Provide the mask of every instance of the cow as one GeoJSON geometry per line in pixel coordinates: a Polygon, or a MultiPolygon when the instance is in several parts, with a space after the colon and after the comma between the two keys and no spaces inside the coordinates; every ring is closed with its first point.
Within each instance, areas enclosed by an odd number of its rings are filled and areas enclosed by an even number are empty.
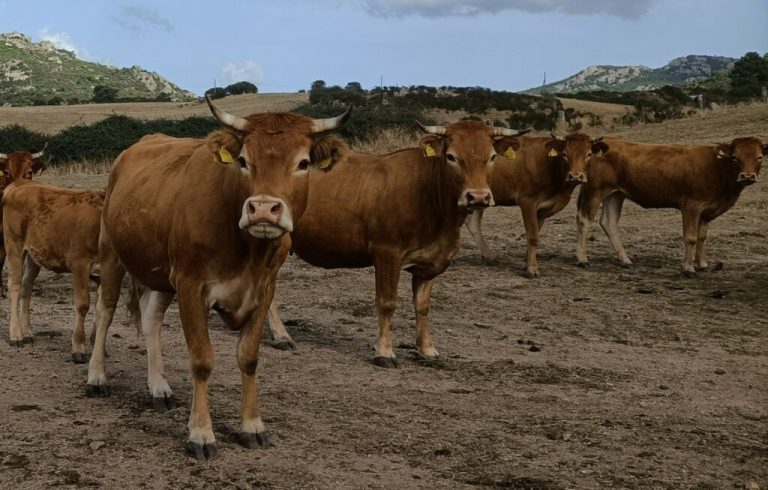
{"type": "Polygon", "coordinates": [[[600,222],[622,266],[629,268],[632,264],[623,247],[619,235],[618,224],[624,199],[628,199],[645,208],[673,208],[682,211],[684,250],[682,274],[687,277],[695,277],[696,269],[705,270],[708,266],[705,250],[705,243],[710,222],[734,206],[743,189],[757,181],[763,156],[768,152],[768,145],[763,145],[760,139],[753,137],[741,137],[724,144],[710,145],[669,145],[637,143],[613,138],[607,139],[609,150],[600,158],[593,159],[587,182],[581,186],[577,214],[578,236],[576,256],[578,266],[589,266],[586,247],[588,234],[598,209],[602,203],[600,222]]]}
{"type": "MultiPolygon", "coordinates": [[[[486,169],[493,165],[497,155],[519,147],[518,135],[526,132],[489,127],[479,121],[462,121],[446,126],[418,126],[427,134],[420,140],[419,147],[400,150],[386,155],[352,154],[329,175],[314,170],[309,173],[310,187],[307,208],[292,234],[293,250],[304,261],[323,268],[359,268],[373,266],[375,270],[375,291],[378,325],[373,363],[381,367],[397,367],[390,330],[391,319],[396,308],[398,283],[402,269],[412,274],[412,288],[417,328],[416,346],[420,355],[429,360],[438,357],[427,322],[433,280],[447,268],[459,249],[460,229],[469,211],[494,205],[494,199],[486,179],[486,169]]],[[[270,310],[270,326],[275,338],[290,339],[273,306],[270,310]]]]}
{"type": "MultiPolygon", "coordinates": [[[[525,278],[538,278],[537,252],[540,232],[544,220],[560,212],[568,203],[575,187],[586,182],[590,161],[593,155],[607,150],[607,146],[600,138],[592,140],[588,135],[574,133],[563,137],[529,136],[521,139],[521,146],[519,152],[509,151],[498,160],[488,173],[489,184],[497,206],[519,206],[527,238],[527,252],[525,278]]],[[[484,209],[478,209],[471,214],[467,221],[468,227],[479,248],[484,259],[490,257],[490,251],[482,235],[481,225],[484,209]]]]}
{"type": "Polygon", "coordinates": [[[76,317],[72,338],[72,360],[76,363],[87,363],[84,323],[90,306],[89,277],[98,257],[98,241],[100,220],[104,199],[104,192],[63,189],[27,180],[19,180],[5,188],[3,210],[3,230],[9,263],[9,286],[11,301],[10,326],[10,343],[18,347],[33,341],[30,325],[30,300],[34,281],[42,266],[57,273],[71,272],[73,286],[76,317]]]}
{"type": "MultiPolygon", "coordinates": [[[[40,174],[47,168],[41,159],[44,154],[45,147],[39,152],[34,153],[19,151],[13,152],[9,154],[0,153],[0,172],[2,179],[0,182],[0,204],[2,204],[3,189],[18,179],[32,179],[33,174],[40,174]]],[[[2,213],[0,213],[0,277],[6,257],[6,252],[3,246],[2,227],[2,213]]],[[[4,289],[0,281],[0,296],[5,296],[4,289]]]]}
{"type": "Polygon", "coordinates": [[[350,116],[350,109],[336,118],[314,119],[295,113],[261,113],[243,118],[224,112],[207,99],[208,106],[224,128],[202,139],[147,135],[117,157],[111,170],[102,217],[99,250],[101,289],[96,311],[96,337],[88,371],[86,395],[106,397],[109,393],[104,363],[107,330],[113,317],[125,271],[146,290],[140,298],[141,324],[146,337],[148,354],[148,383],[154,406],[172,405],[172,392],[164,376],[160,346],[160,331],[165,312],[175,293],[188,350],[193,389],[186,450],[197,460],[215,457],[217,448],[208,407],[208,384],[213,368],[213,352],[207,329],[208,312],[215,309],[229,328],[240,331],[236,357],[242,376],[242,387],[240,443],[247,448],[268,447],[267,434],[260,414],[255,373],[263,324],[274,293],[276,275],[290,250],[290,234],[305,209],[310,166],[322,165],[327,172],[346,155],[346,145],[339,137],[319,135],[342,125],[350,116]]]}

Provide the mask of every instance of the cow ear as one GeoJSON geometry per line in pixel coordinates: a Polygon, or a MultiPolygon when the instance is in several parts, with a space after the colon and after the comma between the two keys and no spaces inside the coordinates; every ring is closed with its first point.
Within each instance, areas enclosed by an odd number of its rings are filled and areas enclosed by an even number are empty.
{"type": "Polygon", "coordinates": [[[322,170],[327,171],[332,169],[335,165],[346,157],[349,150],[345,141],[337,136],[333,135],[326,135],[317,140],[313,145],[310,152],[310,159],[313,165],[322,170]]]}
{"type": "Polygon", "coordinates": [[[217,130],[207,136],[206,143],[209,150],[213,155],[214,161],[224,164],[233,163],[242,150],[242,143],[239,137],[231,131],[221,130],[217,130]]]}
{"type": "Polygon", "coordinates": [[[510,160],[516,158],[516,152],[521,146],[521,142],[519,138],[512,136],[505,136],[494,140],[494,148],[497,154],[501,155],[510,160]]]}
{"type": "Polygon", "coordinates": [[[36,175],[41,175],[46,169],[47,171],[47,166],[41,160],[37,159],[33,161],[33,163],[31,167],[32,172],[36,175]]]}
{"type": "Polygon", "coordinates": [[[730,158],[732,155],[733,149],[733,145],[729,144],[717,144],[714,149],[715,154],[717,159],[730,158]]]}
{"type": "Polygon", "coordinates": [[[442,156],[444,152],[444,148],[445,144],[444,140],[441,136],[432,134],[427,134],[420,139],[419,144],[423,151],[426,157],[431,157],[442,156]]]}
{"type": "Polygon", "coordinates": [[[605,152],[606,154],[609,150],[609,145],[602,141],[599,141],[592,144],[592,150],[593,156],[602,157],[605,152]]]}
{"type": "Polygon", "coordinates": [[[557,157],[562,153],[564,144],[564,140],[556,139],[551,139],[545,143],[545,148],[547,152],[547,157],[557,157]]]}
{"type": "Polygon", "coordinates": [[[768,144],[762,146],[762,151],[763,155],[768,155],[768,144]]]}

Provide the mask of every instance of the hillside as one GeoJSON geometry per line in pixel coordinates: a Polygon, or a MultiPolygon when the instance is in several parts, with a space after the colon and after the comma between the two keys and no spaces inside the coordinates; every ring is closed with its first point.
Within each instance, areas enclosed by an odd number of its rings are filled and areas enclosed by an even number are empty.
{"type": "MultiPolygon", "coordinates": [[[[730,68],[736,60],[733,58],[718,56],[690,55],[683,57],[675,58],[663,67],[654,69],[644,66],[621,66],[601,65],[591,66],[566,79],[544,85],[544,91],[551,93],[573,93],[585,91],[607,90],[622,92],[640,90],[649,90],[667,85],[680,86],[687,83],[706,78],[717,72],[730,68]]],[[[541,87],[535,87],[527,90],[523,93],[537,93],[541,92],[541,87]]]]}
{"type": "Polygon", "coordinates": [[[33,43],[30,38],[17,32],[0,35],[0,105],[28,105],[58,101],[91,101],[94,86],[103,85],[118,89],[117,98],[154,99],[160,97],[173,101],[192,100],[197,96],[178,87],[156,73],[147,71],[138,66],[120,68],[79,60],[73,52],[56,48],[51,42],[33,43]]]}

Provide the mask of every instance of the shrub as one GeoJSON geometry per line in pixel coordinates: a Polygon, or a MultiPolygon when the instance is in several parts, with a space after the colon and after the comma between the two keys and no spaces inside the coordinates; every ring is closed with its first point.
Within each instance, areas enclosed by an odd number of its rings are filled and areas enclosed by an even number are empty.
{"type": "Polygon", "coordinates": [[[257,86],[250,82],[246,81],[240,81],[227,86],[225,89],[226,93],[232,95],[244,94],[253,93],[258,93],[258,89],[257,86]]]}
{"type": "Polygon", "coordinates": [[[103,85],[96,85],[93,89],[93,94],[92,101],[98,103],[104,103],[113,102],[117,99],[118,89],[111,87],[103,85]]]}

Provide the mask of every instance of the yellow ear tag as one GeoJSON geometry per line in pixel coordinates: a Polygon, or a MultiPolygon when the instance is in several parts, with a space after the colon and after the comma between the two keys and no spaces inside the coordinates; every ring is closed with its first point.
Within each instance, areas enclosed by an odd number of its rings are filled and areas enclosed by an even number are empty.
{"type": "Polygon", "coordinates": [[[549,157],[557,157],[558,155],[558,154],[557,150],[553,149],[551,149],[548,154],[549,157]]]}
{"type": "Polygon", "coordinates": [[[230,152],[224,147],[220,147],[218,154],[219,152],[220,161],[223,163],[230,163],[234,162],[234,159],[230,152]]]}
{"type": "Polygon", "coordinates": [[[35,170],[35,175],[39,176],[43,174],[44,168],[39,168],[36,172],[35,170]]]}
{"type": "Polygon", "coordinates": [[[505,152],[504,154],[505,158],[510,159],[514,159],[516,158],[516,154],[515,150],[511,147],[509,147],[505,152]]]}
{"type": "Polygon", "coordinates": [[[435,157],[437,154],[433,147],[430,145],[426,145],[425,148],[425,155],[428,157],[435,157]]]}
{"type": "Polygon", "coordinates": [[[332,160],[330,157],[321,161],[318,167],[319,169],[324,170],[330,167],[332,162],[332,160]]]}
{"type": "Polygon", "coordinates": [[[722,150],[719,150],[717,154],[717,158],[720,159],[721,159],[727,156],[726,155],[722,150]]]}

